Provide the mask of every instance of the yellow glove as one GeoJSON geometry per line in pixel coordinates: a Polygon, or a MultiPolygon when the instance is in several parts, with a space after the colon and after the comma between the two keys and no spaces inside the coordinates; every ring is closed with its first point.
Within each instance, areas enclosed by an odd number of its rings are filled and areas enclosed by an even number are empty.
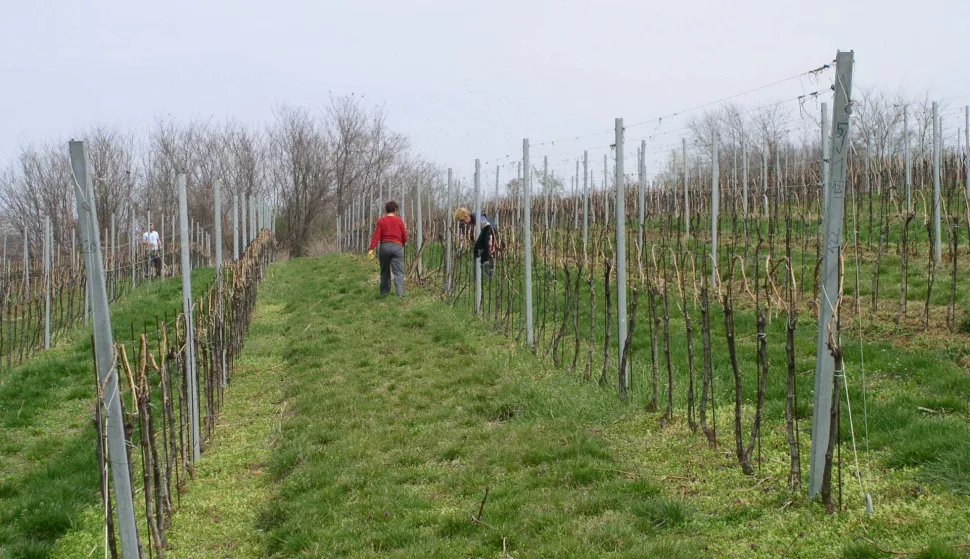
{"type": "Polygon", "coordinates": [[[370,250],[368,253],[368,257],[373,260],[375,257],[374,250],[370,250]]]}

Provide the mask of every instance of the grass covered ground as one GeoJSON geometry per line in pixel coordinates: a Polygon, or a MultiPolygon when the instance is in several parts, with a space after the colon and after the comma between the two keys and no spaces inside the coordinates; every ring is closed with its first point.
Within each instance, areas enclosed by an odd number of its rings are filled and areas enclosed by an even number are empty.
{"type": "MultiPolygon", "coordinates": [[[[55,347],[18,366],[0,373],[0,559],[48,557],[58,540],[84,522],[93,513],[97,518],[100,504],[95,430],[93,424],[95,386],[90,327],[80,327],[66,334],[55,347]]],[[[168,312],[170,317],[181,308],[181,280],[169,280],[142,286],[111,308],[115,340],[130,340],[132,322],[140,334],[140,325],[168,312]]],[[[201,269],[193,273],[193,285],[199,294],[213,275],[211,270],[201,269]]]]}
{"type": "MultiPolygon", "coordinates": [[[[857,446],[863,452],[860,464],[864,481],[880,476],[880,467],[914,469],[914,484],[928,483],[946,490],[970,496],[970,343],[964,333],[946,331],[942,307],[930,308],[938,323],[925,333],[918,324],[922,306],[911,303],[907,317],[897,328],[892,321],[894,301],[884,300],[878,320],[870,319],[868,297],[864,295],[858,315],[852,298],[845,299],[842,317],[842,337],[857,446]]],[[[757,456],[760,464],[787,462],[785,411],[787,371],[786,341],[787,311],[774,301],[766,329],[768,368],[762,437],[757,456]]],[[[817,324],[807,301],[810,295],[801,300],[795,343],[796,410],[802,453],[802,482],[807,481],[813,396],[817,324]]],[[[733,284],[737,356],[741,378],[745,445],[753,419],[757,384],[757,341],[753,293],[744,289],[743,277],[738,271],[733,284]]],[[[723,307],[714,295],[711,304],[712,371],[719,440],[724,450],[731,450],[734,443],[731,409],[734,403],[734,379],[726,340],[723,307]]],[[[537,257],[533,288],[538,351],[548,359],[554,334],[561,323],[565,277],[563,271],[544,273],[544,259],[537,257]]],[[[651,333],[652,325],[647,291],[634,270],[630,272],[631,283],[639,287],[639,314],[632,342],[631,403],[640,408],[647,407],[652,392],[651,333]]],[[[679,288],[668,282],[670,350],[675,422],[686,422],[689,369],[687,336],[679,288]]],[[[592,370],[594,378],[602,372],[606,308],[602,261],[596,261],[594,272],[596,340],[592,370]]],[[[693,319],[695,398],[700,399],[703,360],[700,306],[688,281],[688,309],[693,319]]],[[[660,406],[666,406],[667,372],[662,323],[663,301],[659,294],[656,303],[660,406]]],[[[584,365],[591,318],[586,268],[580,290],[580,369],[584,365]]],[[[459,294],[455,305],[467,313],[473,304],[472,290],[467,283],[472,263],[466,254],[456,262],[459,294]]],[[[852,434],[847,408],[842,419],[844,479],[851,483],[855,466],[851,450],[852,434]]],[[[609,380],[615,387],[617,370],[616,297],[614,284],[609,380]]],[[[900,284],[898,257],[882,267],[885,285],[900,284]]],[[[574,352],[572,326],[565,330],[564,352],[568,362],[574,352]]],[[[925,298],[925,286],[911,277],[911,293],[925,298]]],[[[756,273],[750,258],[746,284],[754,289],[756,273]]],[[[773,473],[770,482],[784,485],[785,472],[773,473]]],[[[516,267],[512,280],[521,294],[521,274],[516,267]]],[[[970,293],[962,284],[957,292],[959,302],[970,293]]],[[[512,316],[512,335],[519,330],[519,316],[512,316]]],[[[866,264],[859,267],[862,278],[871,273],[866,264]]],[[[498,282],[494,281],[485,293],[494,293],[498,282]]],[[[857,271],[847,271],[847,286],[857,271]]],[[[486,312],[493,298],[484,296],[486,312]]],[[[863,278],[859,283],[864,289],[871,283],[863,278]]],[[[668,268],[668,278],[675,278],[674,271],[668,268]]],[[[957,316],[965,316],[958,303],[957,316]]]]}
{"type": "MultiPolygon", "coordinates": [[[[767,424],[758,476],[743,476],[729,447],[711,450],[702,437],[689,434],[680,417],[664,430],[638,397],[624,405],[612,391],[557,370],[479,323],[472,315],[413,290],[405,300],[378,299],[374,264],[345,255],[273,265],[267,275],[239,373],[229,394],[217,445],[200,462],[200,473],[173,524],[171,557],[887,557],[866,539],[888,550],[921,552],[924,557],[955,557],[970,536],[970,501],[946,464],[961,468],[959,435],[968,429],[962,414],[923,418],[916,408],[932,396],[947,399],[946,386],[961,373],[949,357],[927,358],[878,341],[871,351],[873,382],[894,386],[886,401],[869,403],[883,429],[871,439],[875,452],[863,456],[867,482],[877,504],[874,517],[865,516],[857,486],[845,484],[846,511],[832,516],[787,490],[783,423],[767,424]],[[914,375],[893,376],[902,366],[914,375]],[[908,386],[914,396],[903,401],[908,386]]],[[[721,398],[717,421],[723,442],[730,446],[730,405],[721,398]]]]}
{"type": "Polygon", "coordinates": [[[286,317],[279,295],[289,287],[284,283],[273,281],[283,268],[275,266],[266,271],[268,280],[260,289],[270,291],[270,295],[263,295],[250,328],[245,347],[235,362],[233,378],[220,414],[216,434],[197,466],[196,472],[169,533],[170,557],[259,558],[264,556],[265,540],[258,524],[263,509],[274,496],[275,485],[267,470],[274,443],[278,439],[281,414],[285,410],[282,381],[286,378],[283,354],[286,347],[286,317]]]}

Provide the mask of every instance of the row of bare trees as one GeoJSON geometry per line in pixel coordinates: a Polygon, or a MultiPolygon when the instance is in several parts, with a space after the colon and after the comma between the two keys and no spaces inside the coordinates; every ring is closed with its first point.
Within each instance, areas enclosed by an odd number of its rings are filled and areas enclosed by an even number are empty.
{"type": "MultiPolygon", "coordinates": [[[[183,172],[189,176],[190,219],[203,224],[213,224],[213,182],[222,181],[224,194],[269,200],[276,213],[279,238],[294,256],[307,254],[319,232],[334,230],[337,216],[345,216],[349,207],[359,217],[362,204],[369,219],[379,215],[379,198],[405,198],[404,211],[413,210],[415,185],[422,183],[426,203],[434,207],[444,202],[442,171],[412,154],[407,137],[390,129],[384,108],[366,105],[359,96],[331,97],[325,106],[313,109],[283,105],[275,109],[273,121],[263,126],[249,126],[236,121],[217,123],[207,120],[182,121],[168,118],[158,119],[144,134],[97,126],[79,135],[88,141],[94,172],[99,215],[116,217],[120,230],[133,234],[144,229],[151,215],[174,216],[177,211],[176,177],[183,172]]],[[[820,160],[816,95],[801,100],[797,116],[783,102],[753,109],[727,102],[688,121],[690,174],[701,173],[714,131],[720,136],[722,167],[733,170],[735,184],[744,160],[749,161],[749,184],[761,182],[762,169],[783,183],[805,188],[818,183],[817,171],[804,163],[820,160]]],[[[74,225],[70,167],[62,140],[45,144],[24,146],[16,159],[0,170],[0,232],[17,245],[25,232],[33,251],[38,253],[45,215],[53,218],[55,243],[66,252],[74,225]]],[[[929,98],[911,99],[902,93],[862,89],[853,106],[854,149],[872,167],[868,187],[878,193],[883,191],[886,162],[901,161],[904,143],[908,140],[914,165],[926,165],[932,153],[932,112],[929,98]],[[908,138],[903,133],[903,110],[909,111],[908,138]]],[[[673,148],[657,183],[674,184],[682,180],[682,150],[673,148]]],[[[564,195],[578,187],[567,188],[561,177],[540,182],[540,193],[564,195]]],[[[224,200],[224,238],[231,238],[230,199],[224,200]]],[[[768,201],[763,188],[751,192],[752,203],[768,201]]],[[[942,110],[949,123],[957,120],[958,108],[942,110]]],[[[924,174],[917,172],[914,186],[921,188],[924,174]]],[[[514,195],[518,181],[511,182],[505,194],[514,195]]],[[[458,183],[460,193],[472,185],[458,183]]]]}
{"type": "MultiPolygon", "coordinates": [[[[751,157],[751,177],[756,177],[764,156],[768,166],[778,168],[782,173],[795,167],[802,160],[820,158],[820,94],[799,99],[798,113],[793,113],[788,104],[780,103],[749,109],[735,103],[726,103],[690,119],[687,124],[690,151],[700,151],[700,158],[709,157],[712,134],[718,134],[722,157],[728,169],[741,164],[730,159],[746,151],[751,157]]],[[[853,101],[851,130],[854,150],[863,159],[872,161],[875,192],[881,192],[879,163],[903,158],[907,143],[914,162],[931,161],[933,149],[933,120],[932,99],[927,96],[913,99],[901,91],[889,91],[872,88],[862,88],[853,101]]],[[[942,102],[939,111],[944,123],[944,144],[958,147],[965,140],[964,107],[949,106],[942,102]]],[[[682,152],[672,145],[661,178],[675,180],[681,174],[682,152]]]]}
{"type": "MultiPolygon", "coordinates": [[[[365,105],[359,96],[332,97],[323,108],[314,109],[284,105],[275,109],[273,121],[264,126],[248,126],[236,121],[220,123],[204,120],[158,119],[143,135],[116,128],[96,126],[79,135],[88,142],[95,179],[95,195],[99,216],[115,216],[121,230],[136,234],[146,229],[150,216],[178,215],[177,175],[188,174],[190,219],[203,224],[214,224],[213,183],[223,182],[224,238],[231,243],[231,196],[257,197],[273,205],[280,240],[294,256],[306,255],[318,233],[333,230],[336,218],[355,198],[368,200],[376,214],[378,190],[400,192],[401,184],[411,189],[416,180],[439,176],[433,167],[412,154],[406,137],[390,129],[384,108],[365,105]]],[[[25,232],[33,254],[39,254],[45,217],[51,217],[57,247],[69,252],[75,223],[71,168],[63,139],[40,145],[24,145],[16,159],[0,170],[0,234],[9,236],[11,260],[25,232]]]]}

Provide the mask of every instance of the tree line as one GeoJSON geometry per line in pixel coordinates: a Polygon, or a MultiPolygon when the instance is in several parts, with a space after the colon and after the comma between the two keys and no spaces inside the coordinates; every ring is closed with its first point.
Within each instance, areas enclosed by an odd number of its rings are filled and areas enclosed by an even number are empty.
{"type": "MultiPolygon", "coordinates": [[[[152,215],[158,228],[160,217],[178,215],[177,175],[188,175],[189,219],[207,226],[214,223],[213,183],[222,181],[224,240],[232,242],[232,196],[260,198],[270,203],[277,218],[278,239],[295,257],[308,254],[320,232],[334,230],[335,219],[356,197],[374,202],[379,188],[410,189],[419,178],[429,181],[439,172],[413,152],[406,136],[390,128],[384,107],[366,105],[358,95],[332,96],[324,106],[316,109],[286,105],[275,108],[271,122],[250,127],[237,121],[158,119],[143,133],[97,124],[79,134],[89,145],[98,216],[115,216],[120,230],[140,235],[152,215]]],[[[40,144],[25,144],[13,160],[0,169],[0,234],[8,236],[8,259],[19,257],[25,233],[33,256],[40,254],[45,216],[51,217],[57,249],[68,252],[77,229],[72,174],[65,138],[40,144]]]]}

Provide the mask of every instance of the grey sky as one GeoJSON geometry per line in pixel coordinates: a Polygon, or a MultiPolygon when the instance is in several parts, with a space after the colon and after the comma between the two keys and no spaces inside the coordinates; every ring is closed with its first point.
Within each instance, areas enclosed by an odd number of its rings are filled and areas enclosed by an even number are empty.
{"type": "MultiPolygon", "coordinates": [[[[541,1],[257,1],[4,0],[0,18],[0,59],[5,83],[0,93],[0,163],[9,163],[23,143],[65,139],[94,122],[144,130],[157,117],[228,119],[257,124],[270,120],[279,102],[320,108],[329,94],[361,93],[371,103],[386,104],[393,127],[411,138],[414,149],[429,159],[470,176],[476,156],[487,162],[491,173],[498,157],[519,158],[523,136],[535,143],[611,130],[614,117],[625,117],[627,125],[778,81],[832,61],[838,48],[856,50],[856,83],[889,87],[950,99],[951,106],[970,103],[970,2],[963,0],[823,0],[801,3],[772,0],[719,1],[713,0],[561,2],[541,1]]],[[[609,133],[534,148],[535,157],[551,154],[550,162],[564,173],[581,150],[610,144],[609,133]]],[[[747,107],[812,92],[825,85],[801,78],[736,99],[747,107]]],[[[667,132],[650,140],[658,153],[677,140],[683,119],[670,119],[628,130],[628,141],[650,134],[667,132]]],[[[590,154],[601,170],[603,149],[590,154]]]]}

